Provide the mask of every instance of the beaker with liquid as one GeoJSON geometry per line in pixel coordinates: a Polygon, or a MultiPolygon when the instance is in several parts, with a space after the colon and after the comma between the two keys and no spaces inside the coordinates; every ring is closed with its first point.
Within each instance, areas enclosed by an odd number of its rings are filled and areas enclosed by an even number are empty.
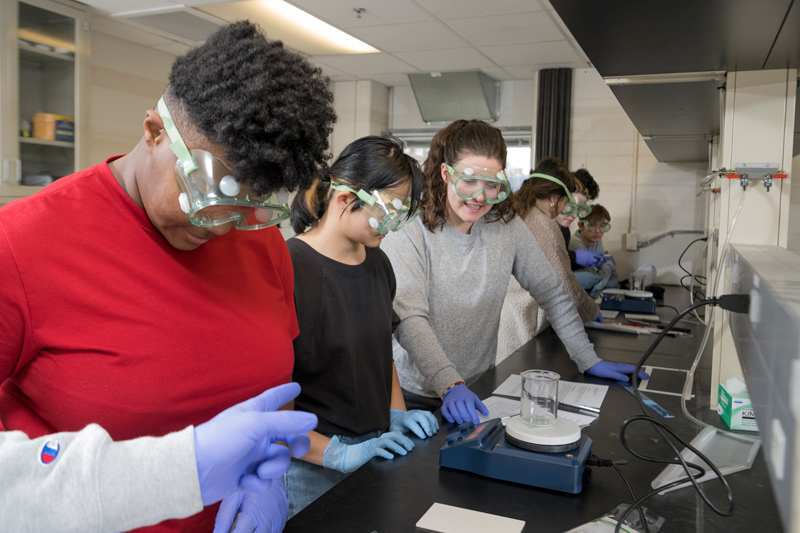
{"type": "Polygon", "coordinates": [[[546,426],[553,425],[557,417],[558,401],[558,382],[561,376],[553,371],[539,370],[529,370],[521,373],[522,386],[521,397],[521,407],[520,418],[527,424],[534,426],[546,426]]]}

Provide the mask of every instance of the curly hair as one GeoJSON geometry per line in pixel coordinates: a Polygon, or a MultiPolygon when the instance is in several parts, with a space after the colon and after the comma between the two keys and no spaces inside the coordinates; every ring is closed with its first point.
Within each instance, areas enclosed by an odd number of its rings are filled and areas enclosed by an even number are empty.
{"type": "MultiPolygon", "coordinates": [[[[420,216],[425,227],[432,232],[442,228],[447,222],[447,193],[448,183],[442,179],[441,170],[442,164],[456,165],[460,160],[470,155],[496,159],[506,168],[507,148],[500,130],[483,121],[477,120],[457,120],[436,133],[431,141],[429,154],[423,165],[424,180],[423,185],[423,195],[420,201],[420,216]]],[[[488,222],[502,221],[508,223],[515,215],[510,202],[503,201],[494,205],[485,217],[488,222]]]]}
{"type": "Polygon", "coordinates": [[[232,164],[235,176],[249,185],[256,194],[266,194],[281,188],[292,190],[311,181],[317,168],[327,166],[328,139],[336,119],[328,78],[317,68],[300,55],[285,48],[282,42],[267,39],[259,26],[248,21],[240,21],[220,28],[202,45],[192,49],[173,63],[164,97],[177,126],[191,138],[199,133],[205,140],[222,148],[226,160],[232,164]]]}
{"type": "Polygon", "coordinates": [[[574,177],[584,186],[587,192],[587,198],[590,200],[595,200],[598,196],[600,191],[599,186],[591,174],[585,168],[581,168],[573,172],[574,177]]]}
{"type": "MultiPolygon", "coordinates": [[[[550,198],[555,195],[559,200],[566,196],[566,190],[559,184],[539,177],[530,177],[524,181],[519,190],[513,195],[512,204],[516,214],[523,218],[534,208],[537,200],[550,198]]],[[[577,183],[572,174],[564,165],[560,159],[553,157],[548,157],[541,160],[532,172],[547,175],[557,179],[572,193],[578,190],[577,183]]]]}
{"type": "MultiPolygon", "coordinates": [[[[346,185],[356,190],[362,189],[368,191],[393,188],[408,180],[411,186],[410,195],[411,200],[409,213],[413,213],[417,208],[423,180],[422,171],[417,160],[404,152],[404,143],[396,137],[367,136],[351,142],[340,154],[327,172],[320,170],[314,181],[306,187],[301,187],[292,204],[291,224],[297,234],[305,232],[307,228],[312,227],[319,221],[327,210],[334,191],[331,187],[331,180],[338,184],[346,185]]],[[[354,211],[359,210],[365,203],[357,197],[351,204],[350,209],[354,211]]]]}

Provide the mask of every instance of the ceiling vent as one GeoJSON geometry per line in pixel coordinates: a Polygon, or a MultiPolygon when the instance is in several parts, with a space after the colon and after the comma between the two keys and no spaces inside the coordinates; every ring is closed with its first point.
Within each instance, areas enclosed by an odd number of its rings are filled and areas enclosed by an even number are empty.
{"type": "Polygon", "coordinates": [[[407,74],[423,120],[429,124],[436,123],[449,122],[460,119],[476,119],[495,122],[499,117],[500,99],[500,82],[479,71],[464,71],[460,72],[422,73],[407,74]]]}
{"type": "Polygon", "coordinates": [[[121,19],[133,25],[165,37],[192,45],[204,42],[214,32],[228,22],[198,10],[186,7],[170,7],[115,13],[113,17],[121,19]]]}

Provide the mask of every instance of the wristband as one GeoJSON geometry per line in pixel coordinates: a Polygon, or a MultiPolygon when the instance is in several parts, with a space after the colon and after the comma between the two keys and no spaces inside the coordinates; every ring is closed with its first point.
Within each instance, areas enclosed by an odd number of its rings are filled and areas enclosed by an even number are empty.
{"type": "Polygon", "coordinates": [[[459,385],[464,385],[464,383],[463,381],[460,381],[456,382],[447,388],[443,394],[442,396],[443,400],[444,398],[450,390],[459,385]]]}

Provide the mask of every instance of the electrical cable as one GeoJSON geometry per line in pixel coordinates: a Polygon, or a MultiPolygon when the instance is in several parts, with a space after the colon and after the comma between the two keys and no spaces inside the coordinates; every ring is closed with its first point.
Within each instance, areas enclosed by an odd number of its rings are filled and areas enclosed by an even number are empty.
{"type": "MultiPolygon", "coordinates": [[[[622,479],[631,495],[633,501],[637,501],[638,498],[632,485],[625,474],[618,466],[627,464],[627,460],[620,460],[614,461],[598,457],[594,454],[592,454],[587,458],[586,465],[588,466],[611,467],[617,472],[622,479]]],[[[647,531],[647,524],[645,515],[641,507],[636,505],[642,523],[647,531]]]]}
{"type": "MultiPolygon", "coordinates": [[[[706,327],[698,350],[687,374],[682,393],[681,409],[685,416],[694,423],[702,428],[708,427],[710,425],[699,420],[688,412],[686,403],[691,397],[691,392],[693,385],[694,375],[706,346],[711,332],[714,325],[714,313],[710,311],[707,315],[706,327]]],[[[726,239],[721,249],[723,253],[727,253],[727,249],[734,229],[745,200],[746,190],[743,190],[738,206],[727,232],[726,239]]],[[[713,280],[711,287],[711,296],[713,297],[718,293],[719,283],[721,277],[719,265],[719,257],[717,257],[714,262],[711,273],[713,280]]]]}
{"type": "Polygon", "coordinates": [[[622,425],[620,436],[623,447],[637,458],[652,462],[671,464],[680,464],[687,476],[653,490],[637,499],[619,518],[614,532],[619,532],[624,520],[634,507],[656,494],[690,481],[703,502],[716,513],[722,516],[730,516],[734,509],[733,495],[730,487],[724,476],[712,461],[663,422],[649,415],[638,387],[639,380],[638,374],[643,365],[661,341],[679,320],[696,308],[707,305],[718,305],[724,309],[736,312],[748,312],[750,295],[734,294],[735,295],[724,295],[718,298],[710,298],[692,304],[677,314],[659,334],[637,363],[633,372],[631,380],[632,387],[643,414],[629,418],[622,425]],[[647,456],[633,450],[625,438],[626,430],[631,423],[640,422],[650,422],[674,453],[674,458],[663,458],[647,456]],[[698,480],[705,475],[705,469],[698,465],[686,461],[668,434],[692,452],[711,468],[724,487],[729,505],[727,510],[719,509],[708,497],[700,486],[698,480]],[[697,470],[694,474],[689,469],[697,470]]]}
{"type": "MultiPolygon", "coordinates": [[[[709,237],[701,237],[690,242],[684,250],[679,257],[678,264],[679,268],[685,272],[689,277],[694,276],[694,279],[697,279],[698,283],[705,285],[705,281],[701,281],[700,280],[701,277],[704,280],[706,279],[706,277],[693,274],[693,272],[688,271],[686,268],[682,266],[682,260],[684,256],[689,249],[694,243],[702,241],[707,241],[709,237]]],[[[681,285],[683,285],[682,280],[688,276],[684,276],[681,280],[681,285]]],[[[696,261],[692,264],[695,265],[696,261]]]]}

